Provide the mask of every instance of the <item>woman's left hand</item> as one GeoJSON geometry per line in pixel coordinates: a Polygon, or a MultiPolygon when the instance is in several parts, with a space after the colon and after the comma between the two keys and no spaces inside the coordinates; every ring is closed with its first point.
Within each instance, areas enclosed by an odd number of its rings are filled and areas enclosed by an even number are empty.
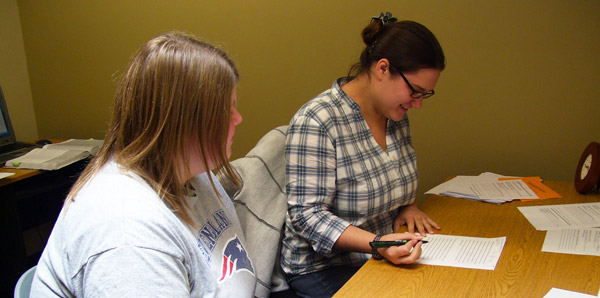
{"type": "Polygon", "coordinates": [[[401,226],[406,224],[408,228],[408,233],[415,233],[415,226],[417,231],[423,236],[428,233],[433,234],[435,229],[440,230],[439,225],[431,219],[423,212],[417,207],[416,203],[414,203],[403,207],[400,209],[399,213],[394,221],[393,226],[394,231],[397,231],[401,226]]]}

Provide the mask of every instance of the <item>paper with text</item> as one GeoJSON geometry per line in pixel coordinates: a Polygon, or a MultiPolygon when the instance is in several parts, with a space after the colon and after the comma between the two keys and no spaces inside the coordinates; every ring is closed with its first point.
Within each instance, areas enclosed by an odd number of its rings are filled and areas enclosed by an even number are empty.
{"type": "Polygon", "coordinates": [[[509,201],[521,199],[539,199],[537,195],[533,192],[525,182],[521,180],[506,180],[504,181],[498,181],[472,184],[470,188],[477,196],[479,198],[483,200],[492,200],[509,201]]]}
{"type": "MultiPolygon", "coordinates": [[[[528,186],[538,197],[538,199],[532,199],[534,200],[538,200],[558,198],[562,198],[562,196],[558,193],[543,183],[540,177],[520,177],[514,178],[504,177],[499,179],[499,181],[508,180],[512,180],[517,179],[521,180],[528,185],[528,186]]],[[[527,199],[521,199],[521,201],[532,201],[527,199]]]]}
{"type": "MultiPolygon", "coordinates": [[[[486,172],[476,176],[457,176],[429,190],[424,194],[433,194],[467,199],[499,204],[505,203],[516,199],[523,200],[535,200],[540,199],[539,194],[536,190],[532,189],[529,178],[507,176],[503,176],[495,173],[486,172]]],[[[531,177],[532,179],[536,178],[541,185],[540,177],[531,177]]],[[[554,197],[561,197],[559,195],[554,197]]]]}
{"type": "Polygon", "coordinates": [[[584,255],[600,256],[600,229],[596,228],[591,228],[589,229],[571,229],[551,230],[547,231],[543,246],[541,251],[548,252],[562,253],[584,255]]]}
{"type": "Polygon", "coordinates": [[[548,230],[568,228],[583,228],[600,227],[600,203],[594,203],[569,204],[553,205],[534,206],[522,207],[518,207],[519,210],[537,230],[548,230]]]}
{"type": "Polygon", "coordinates": [[[422,254],[420,259],[416,263],[422,264],[466,268],[490,270],[494,270],[502,251],[507,237],[490,238],[486,238],[430,234],[423,239],[429,242],[422,245],[422,254]]]}

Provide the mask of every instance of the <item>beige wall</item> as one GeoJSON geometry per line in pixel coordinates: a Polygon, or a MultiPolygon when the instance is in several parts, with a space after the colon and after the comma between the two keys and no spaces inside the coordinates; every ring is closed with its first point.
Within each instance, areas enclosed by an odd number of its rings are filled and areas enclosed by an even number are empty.
{"type": "Polygon", "coordinates": [[[16,135],[19,140],[24,140],[29,141],[37,139],[37,128],[32,97],[22,34],[17,3],[15,0],[0,0],[0,83],[10,111],[11,120],[16,135]]]}
{"type": "Polygon", "coordinates": [[[310,98],[330,86],[337,77],[343,76],[362,50],[359,33],[372,16],[387,9],[402,19],[411,19],[426,24],[438,37],[447,55],[447,66],[436,88],[436,96],[427,100],[423,108],[410,112],[414,143],[418,153],[422,193],[450,175],[473,175],[488,171],[511,175],[537,175],[549,180],[572,180],[579,154],[590,141],[600,141],[600,57],[600,1],[579,0],[411,1],[372,0],[366,1],[317,1],[245,0],[217,1],[97,0],[93,1],[67,0],[40,1],[22,0],[18,3],[39,133],[44,137],[71,138],[102,137],[109,117],[116,77],[123,69],[132,53],[146,40],[159,33],[174,29],[187,31],[223,45],[237,64],[242,76],[238,91],[239,108],[245,121],[237,130],[234,157],[243,156],[268,129],[287,123],[294,112],[310,98]]]}

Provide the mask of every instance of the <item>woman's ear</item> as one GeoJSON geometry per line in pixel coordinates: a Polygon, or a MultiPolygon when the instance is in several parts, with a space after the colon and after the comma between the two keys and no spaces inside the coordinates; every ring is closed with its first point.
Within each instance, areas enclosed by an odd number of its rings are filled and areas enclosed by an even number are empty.
{"type": "Polygon", "coordinates": [[[374,67],[374,74],[377,79],[381,80],[385,78],[390,76],[390,65],[391,67],[389,60],[385,58],[381,58],[383,59],[378,60],[374,67]]]}

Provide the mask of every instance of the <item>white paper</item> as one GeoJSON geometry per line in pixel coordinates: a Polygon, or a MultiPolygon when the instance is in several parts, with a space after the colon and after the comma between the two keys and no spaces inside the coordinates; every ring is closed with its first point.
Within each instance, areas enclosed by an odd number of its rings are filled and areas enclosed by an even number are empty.
{"type": "Polygon", "coordinates": [[[8,177],[13,175],[16,173],[9,173],[3,172],[1,173],[0,174],[0,179],[8,177]]]}
{"type": "Polygon", "coordinates": [[[420,259],[416,263],[423,264],[476,269],[494,270],[502,251],[507,237],[491,238],[485,238],[432,234],[427,236],[423,239],[429,242],[422,245],[422,254],[420,259]]]}
{"type": "Polygon", "coordinates": [[[525,183],[519,180],[498,181],[498,178],[507,177],[511,177],[488,172],[484,172],[478,176],[458,176],[435,187],[426,192],[425,194],[433,194],[481,201],[499,204],[517,199],[538,198],[525,183]],[[521,188],[520,192],[509,192],[510,188],[514,188],[515,184],[517,188],[521,188]],[[523,186],[525,186],[525,194],[523,191],[523,186]]]}
{"type": "Polygon", "coordinates": [[[103,143],[103,140],[87,139],[70,139],[63,142],[45,145],[44,148],[55,149],[68,150],[87,151],[91,155],[95,156],[98,152],[103,143]]]}
{"type": "Polygon", "coordinates": [[[496,176],[485,175],[475,176],[465,176],[459,175],[429,190],[424,194],[440,194],[446,192],[451,192],[463,194],[468,195],[475,197],[475,195],[470,188],[471,184],[476,183],[494,182],[499,180],[496,176]]]}
{"type": "Polygon", "coordinates": [[[600,203],[596,202],[594,203],[568,204],[520,207],[517,207],[520,211],[537,230],[548,230],[570,228],[583,228],[600,227],[600,203]]]}
{"type": "Polygon", "coordinates": [[[521,180],[506,180],[504,181],[499,181],[483,183],[472,184],[471,189],[481,200],[497,200],[510,201],[520,199],[540,199],[529,187],[526,183],[521,180]]]}
{"type": "Polygon", "coordinates": [[[10,168],[40,169],[45,170],[54,170],[58,169],[89,156],[89,152],[85,151],[69,150],[64,150],[48,148],[35,148],[26,154],[6,162],[5,167],[10,168]]]}
{"type": "Polygon", "coordinates": [[[556,288],[552,288],[543,298],[590,298],[599,297],[592,295],[586,294],[570,291],[565,290],[556,288]]]}
{"type": "Polygon", "coordinates": [[[591,229],[571,229],[549,230],[546,235],[542,249],[545,252],[566,253],[570,254],[587,255],[600,256],[600,229],[589,228],[591,229]]]}

